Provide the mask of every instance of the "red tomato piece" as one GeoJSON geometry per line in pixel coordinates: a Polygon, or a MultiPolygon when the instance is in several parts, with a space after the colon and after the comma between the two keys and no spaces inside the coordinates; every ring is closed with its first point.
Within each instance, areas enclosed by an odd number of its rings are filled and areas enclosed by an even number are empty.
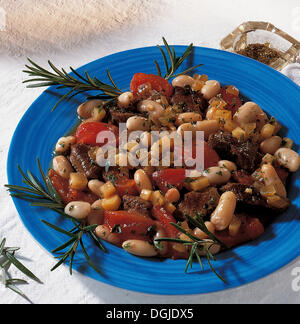
{"type": "Polygon", "coordinates": [[[207,169],[211,167],[217,166],[220,159],[218,155],[214,149],[209,146],[207,142],[204,142],[203,146],[201,145],[197,146],[197,144],[193,142],[192,149],[192,153],[186,149],[183,148],[183,153],[182,153],[185,160],[187,160],[190,158],[196,159],[196,156],[201,156],[201,154],[204,154],[204,169],[207,169]],[[202,152],[204,149],[204,153],[202,152]]]}
{"type": "MultiPolygon", "coordinates": [[[[152,210],[152,216],[160,223],[162,227],[165,231],[168,238],[178,238],[179,234],[181,234],[182,233],[178,230],[172,225],[169,223],[174,223],[176,224],[177,222],[173,216],[162,207],[158,206],[155,206],[152,210]]],[[[169,242],[168,245],[169,248],[168,257],[175,259],[180,259],[189,257],[188,256],[188,251],[182,252],[177,251],[174,247],[174,243],[169,242]]]]}
{"type": "Polygon", "coordinates": [[[234,236],[230,236],[229,231],[227,230],[219,232],[216,232],[215,236],[229,248],[231,248],[256,239],[260,237],[264,232],[264,227],[260,221],[256,218],[254,218],[247,216],[246,220],[242,225],[237,235],[233,237],[234,236]]]}
{"type": "Polygon", "coordinates": [[[104,224],[108,226],[111,231],[115,230],[120,236],[121,241],[125,241],[131,239],[135,239],[148,240],[147,232],[151,226],[155,226],[155,222],[150,218],[144,216],[137,213],[125,211],[106,211],[104,217],[104,224]]]}
{"type": "Polygon", "coordinates": [[[119,129],[116,126],[104,123],[98,122],[89,122],[81,124],[78,128],[75,135],[77,145],[78,144],[86,144],[96,146],[100,146],[106,145],[108,141],[106,139],[105,143],[97,143],[97,138],[99,134],[100,133],[104,131],[109,131],[113,133],[116,139],[117,146],[118,144],[119,129]]]}
{"type": "Polygon", "coordinates": [[[68,195],[69,189],[69,181],[66,179],[62,177],[53,170],[51,169],[49,172],[48,176],[55,190],[61,199],[63,203],[67,204],[69,201],[68,195]]]}
{"type": "Polygon", "coordinates": [[[175,187],[180,190],[184,187],[183,186],[186,176],[185,175],[185,169],[166,169],[152,173],[152,179],[155,185],[165,194],[170,188],[175,187]]]}
{"type": "Polygon", "coordinates": [[[68,198],[68,202],[77,201],[82,201],[90,203],[91,205],[100,198],[91,192],[86,192],[80,191],[70,188],[69,187],[68,198]]]}
{"type": "Polygon", "coordinates": [[[248,236],[251,240],[254,240],[260,237],[264,232],[264,227],[260,221],[256,218],[248,217],[247,219],[246,228],[246,232],[248,236]]]}
{"type": "Polygon", "coordinates": [[[227,87],[223,87],[221,90],[221,95],[223,99],[227,104],[228,105],[224,108],[231,111],[234,115],[241,106],[242,106],[242,102],[239,96],[234,95],[228,92],[227,91],[227,87]]]}
{"type": "Polygon", "coordinates": [[[147,83],[150,83],[152,88],[153,89],[164,95],[169,98],[172,96],[174,90],[171,84],[165,79],[159,76],[152,74],[139,73],[135,74],[131,82],[131,84],[130,88],[134,95],[138,94],[139,87],[147,83]]]}
{"type": "Polygon", "coordinates": [[[284,184],[285,184],[288,177],[289,173],[288,171],[282,168],[276,167],[278,168],[275,168],[276,171],[279,177],[284,184]]]}
{"type": "Polygon", "coordinates": [[[169,223],[174,223],[176,224],[177,222],[171,213],[167,212],[164,208],[159,206],[155,206],[152,210],[152,216],[161,223],[167,234],[169,238],[177,238],[177,237],[180,232],[179,230],[178,230],[172,225],[169,223]]]}
{"type": "Polygon", "coordinates": [[[120,178],[115,180],[114,184],[119,195],[122,197],[125,195],[130,195],[135,196],[139,195],[139,192],[135,181],[127,178],[126,177],[122,177],[120,178]]]}
{"type": "Polygon", "coordinates": [[[71,188],[70,188],[68,179],[66,179],[62,177],[53,170],[51,168],[48,175],[51,182],[54,188],[58,194],[64,204],[67,204],[73,201],[84,201],[93,204],[96,200],[100,199],[98,197],[91,192],[86,192],[75,190],[71,188]]]}

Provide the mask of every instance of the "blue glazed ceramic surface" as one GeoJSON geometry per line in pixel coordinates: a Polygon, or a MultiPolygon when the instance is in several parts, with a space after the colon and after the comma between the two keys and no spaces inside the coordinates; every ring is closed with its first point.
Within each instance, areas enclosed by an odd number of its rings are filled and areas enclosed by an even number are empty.
{"type": "MultiPolygon", "coordinates": [[[[209,269],[208,264],[204,263],[206,271],[202,272],[199,265],[195,263],[193,270],[185,275],[184,271],[186,260],[151,260],[135,257],[116,247],[105,243],[109,252],[103,255],[87,237],[85,242],[94,261],[103,271],[102,276],[89,268],[81,251],[77,256],[73,267],[85,275],[105,283],[126,289],[141,292],[170,295],[207,293],[235,287],[248,283],[268,275],[286,265],[300,255],[300,219],[299,215],[300,201],[299,193],[300,183],[299,173],[293,175],[289,189],[289,195],[293,205],[286,213],[275,219],[260,239],[219,255],[214,265],[217,271],[227,280],[227,284],[222,283],[209,269]]],[[[300,88],[284,76],[272,69],[251,59],[218,50],[196,47],[193,56],[187,65],[205,64],[196,72],[208,75],[210,79],[217,79],[223,84],[232,84],[239,88],[242,94],[259,104],[265,111],[274,116],[285,126],[285,134],[299,145],[300,103],[300,88]]],[[[52,149],[59,138],[70,130],[77,122],[76,108],[85,98],[80,95],[69,102],[65,102],[54,112],[50,111],[63,92],[51,87],[36,100],[27,111],[16,129],[10,148],[7,170],[10,184],[23,185],[17,169],[18,162],[24,170],[31,170],[34,174],[39,175],[36,158],[40,158],[43,167],[46,171],[52,158],[52,149]]],[[[91,74],[106,81],[106,69],[108,68],[119,87],[123,90],[128,90],[132,76],[135,72],[156,73],[154,62],[156,59],[163,67],[163,61],[157,48],[151,47],[122,52],[97,60],[77,70],[82,73],[86,70],[91,74]]],[[[73,227],[69,221],[65,221],[51,211],[33,208],[26,202],[14,198],[14,203],[25,226],[35,239],[49,252],[69,239],[63,235],[51,230],[42,223],[42,219],[69,229],[73,227]]],[[[177,53],[181,55],[186,48],[182,46],[175,46],[177,53]]]]}

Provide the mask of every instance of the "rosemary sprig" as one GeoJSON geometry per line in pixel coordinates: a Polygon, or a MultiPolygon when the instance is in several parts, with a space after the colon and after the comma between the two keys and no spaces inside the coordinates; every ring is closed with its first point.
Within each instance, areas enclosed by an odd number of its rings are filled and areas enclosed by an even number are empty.
{"type": "Polygon", "coordinates": [[[96,97],[104,100],[118,97],[122,92],[117,86],[113,79],[109,70],[107,70],[107,75],[111,83],[111,84],[104,83],[96,77],[91,77],[86,70],[85,75],[81,75],[71,67],[70,68],[74,75],[73,76],[62,68],[60,71],[51,61],[47,61],[50,67],[49,71],[28,58],[28,60],[31,65],[24,65],[27,69],[22,71],[31,77],[22,83],[32,83],[26,87],[29,88],[37,88],[42,87],[57,86],[57,89],[69,89],[69,91],[64,95],[61,98],[53,108],[53,112],[57,108],[59,104],[65,100],[69,100],[78,94],[90,91],[100,91],[100,94],[96,97]]]}
{"type": "Polygon", "coordinates": [[[1,283],[5,285],[5,287],[15,292],[21,296],[26,298],[25,294],[16,286],[24,284],[28,284],[28,282],[22,279],[10,278],[8,274],[8,270],[12,264],[20,271],[29,278],[39,283],[42,283],[33,273],[18,260],[15,254],[21,248],[15,247],[6,247],[6,239],[4,238],[0,244],[0,258],[1,256],[0,271],[1,283]]]}
{"type": "Polygon", "coordinates": [[[94,231],[97,225],[87,226],[84,221],[80,221],[64,213],[64,205],[54,188],[49,177],[45,175],[41,166],[39,159],[37,160],[43,184],[28,170],[26,175],[25,173],[18,164],[18,168],[23,178],[23,182],[27,186],[6,185],[9,191],[11,196],[28,201],[31,206],[45,208],[52,210],[71,221],[75,227],[69,231],[49,223],[43,220],[42,222],[49,227],[69,237],[69,240],[61,246],[53,250],[52,253],[57,253],[69,248],[68,251],[59,256],[60,260],[55,266],[52,271],[58,268],[62,264],[69,260],[70,274],[72,274],[72,270],[73,260],[78,247],[80,245],[89,265],[96,271],[100,273],[100,271],[92,262],[87,253],[82,240],[84,234],[89,235],[101,251],[106,252],[106,250],[104,246],[94,233],[94,231]]]}
{"type": "Polygon", "coordinates": [[[164,238],[156,239],[154,243],[158,247],[160,242],[173,242],[178,244],[182,244],[190,250],[190,254],[186,266],[185,271],[186,273],[190,267],[192,270],[194,258],[196,258],[202,270],[204,270],[202,259],[202,254],[205,254],[209,267],[220,280],[226,283],[225,279],[220,275],[216,271],[213,266],[211,261],[217,261],[210,251],[210,249],[215,245],[219,245],[224,246],[224,244],[213,235],[207,228],[202,218],[199,214],[196,214],[194,218],[188,215],[186,215],[188,221],[189,221],[208,235],[210,239],[208,240],[202,240],[191,234],[178,224],[172,223],[170,224],[188,237],[188,238],[192,240],[187,240],[168,238],[164,238]]]}
{"type": "MultiPolygon", "coordinates": [[[[169,45],[165,38],[163,36],[163,42],[166,49],[166,54],[162,47],[158,45],[158,47],[163,57],[166,73],[163,77],[167,80],[174,78],[181,75],[184,75],[190,72],[203,65],[204,64],[201,64],[191,67],[184,71],[180,73],[176,74],[176,72],[186,59],[192,54],[193,48],[193,44],[190,44],[186,50],[181,57],[177,57],[174,47],[169,45]],[[169,61],[168,63],[168,59],[169,57],[169,61]]],[[[155,61],[155,63],[157,70],[159,76],[162,76],[162,70],[157,61],[155,61]]]]}
{"type": "MultiPolygon", "coordinates": [[[[30,83],[26,88],[37,88],[42,87],[57,86],[57,89],[69,89],[58,101],[51,111],[53,111],[65,100],[69,100],[79,94],[89,91],[96,91],[101,92],[89,97],[88,95],[87,100],[96,99],[109,100],[104,104],[107,105],[117,98],[122,92],[118,87],[113,79],[109,70],[107,70],[107,76],[111,84],[109,84],[102,81],[96,77],[92,77],[86,70],[83,76],[70,66],[70,69],[73,74],[67,73],[63,67],[60,71],[50,60],[48,62],[50,69],[43,68],[32,60],[28,58],[29,64],[25,65],[26,69],[22,71],[30,77],[22,83],[30,83]]],[[[166,51],[166,53],[162,47],[158,45],[158,47],[163,57],[166,73],[164,78],[168,80],[175,77],[186,74],[198,68],[201,64],[191,67],[180,73],[176,74],[176,72],[187,58],[192,54],[193,48],[193,44],[189,45],[181,57],[177,57],[174,47],[169,45],[165,38],[163,36],[163,41],[166,51]]],[[[162,76],[162,70],[157,61],[154,61],[159,75],[162,76]]]]}

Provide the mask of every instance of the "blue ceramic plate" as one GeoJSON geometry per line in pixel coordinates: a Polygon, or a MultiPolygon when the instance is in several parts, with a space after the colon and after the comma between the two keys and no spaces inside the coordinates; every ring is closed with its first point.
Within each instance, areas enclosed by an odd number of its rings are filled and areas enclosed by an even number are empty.
{"type": "MultiPolygon", "coordinates": [[[[202,272],[199,265],[195,263],[193,270],[186,274],[184,272],[186,261],[182,260],[177,261],[169,260],[162,261],[145,259],[132,256],[121,249],[109,244],[105,244],[109,252],[103,255],[87,237],[86,242],[93,260],[104,272],[100,275],[87,266],[83,255],[78,253],[74,268],[84,274],[99,281],[122,288],[140,292],[171,295],[208,293],[235,287],[248,283],[268,275],[286,265],[300,255],[300,233],[299,210],[300,205],[299,188],[299,175],[294,174],[288,192],[293,204],[287,212],[274,220],[273,224],[268,227],[264,235],[258,240],[219,255],[214,265],[217,271],[227,280],[228,284],[224,284],[210,271],[207,263],[204,263],[206,270],[202,272]]],[[[274,116],[285,126],[286,135],[299,142],[300,108],[300,88],[284,76],[272,69],[251,59],[218,50],[196,47],[192,59],[186,64],[204,64],[197,72],[207,74],[209,78],[218,80],[223,84],[233,84],[247,97],[259,104],[265,111],[274,116]]],[[[31,170],[34,174],[39,175],[36,158],[40,158],[43,167],[46,171],[52,158],[52,149],[59,138],[73,127],[77,120],[76,109],[79,104],[84,101],[84,97],[77,97],[69,102],[65,102],[54,112],[50,111],[63,92],[52,87],[43,93],[30,107],[17,127],[11,144],[8,161],[8,178],[10,184],[23,185],[17,167],[18,162],[24,170],[31,170]]],[[[157,47],[149,47],[122,52],[97,60],[77,70],[82,73],[86,70],[91,74],[101,79],[108,67],[116,82],[122,90],[128,90],[133,74],[137,72],[156,73],[154,62],[156,59],[163,67],[163,61],[157,47]]],[[[40,221],[44,219],[69,229],[73,225],[59,218],[56,214],[47,210],[31,208],[27,202],[15,199],[14,202],[22,220],[33,237],[49,252],[66,241],[67,237],[49,229],[40,221]]],[[[182,46],[175,46],[177,53],[181,55],[186,48],[182,46]]]]}

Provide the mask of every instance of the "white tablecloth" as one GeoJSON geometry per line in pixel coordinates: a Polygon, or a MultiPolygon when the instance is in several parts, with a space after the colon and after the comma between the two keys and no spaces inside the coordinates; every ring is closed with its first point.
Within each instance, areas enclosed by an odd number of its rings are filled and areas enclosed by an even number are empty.
{"type": "MultiPolygon", "coordinates": [[[[267,0],[229,0],[225,1],[181,0],[34,0],[0,0],[0,114],[1,126],[0,151],[0,237],[6,237],[10,246],[21,246],[24,263],[45,283],[41,285],[34,282],[22,288],[31,302],[38,304],[43,303],[68,303],[72,304],[101,303],[252,303],[300,303],[300,293],[292,290],[292,270],[300,266],[300,260],[269,276],[254,283],[232,290],[206,295],[171,297],[140,294],[115,288],[92,280],[78,273],[70,277],[66,267],[62,267],[51,273],[49,269],[54,265],[55,260],[36,243],[21,222],[12,202],[3,186],[6,182],[6,160],[10,141],[14,130],[25,111],[42,90],[27,90],[21,82],[25,78],[21,71],[28,56],[41,63],[45,64],[48,57],[59,66],[70,66],[77,67],[101,57],[118,51],[156,44],[161,41],[161,36],[165,36],[170,43],[185,44],[192,42],[197,45],[219,48],[220,40],[242,22],[250,20],[268,20],[300,40],[300,5],[298,0],[281,1],[267,0]]],[[[10,291],[0,288],[0,303],[29,303],[10,291]]],[[[12,270],[12,274],[18,276],[17,272],[12,270]]]]}

